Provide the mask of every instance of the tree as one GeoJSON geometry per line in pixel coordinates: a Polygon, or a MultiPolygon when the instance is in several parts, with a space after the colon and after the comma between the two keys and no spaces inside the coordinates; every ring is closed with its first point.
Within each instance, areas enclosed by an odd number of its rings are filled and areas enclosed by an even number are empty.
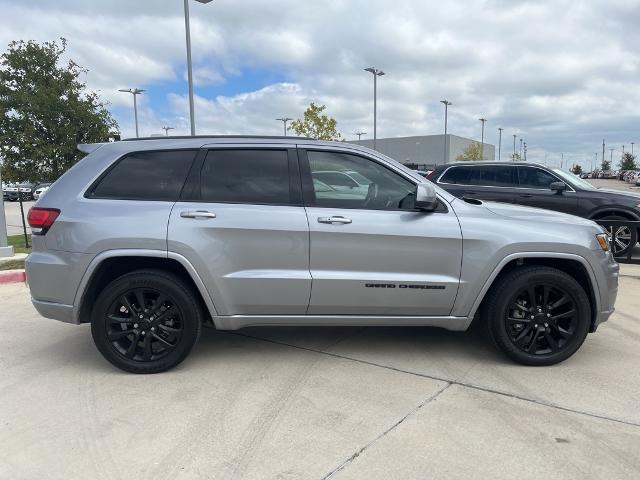
{"type": "Polygon", "coordinates": [[[0,56],[0,155],[3,159],[3,174],[7,180],[45,180],[54,181],[81,158],[83,154],[77,150],[77,144],[106,141],[117,128],[117,124],[95,92],[86,91],[86,84],[79,80],[79,76],[87,71],[72,61],[60,66],[61,57],[66,49],[66,40],[62,38],[60,44],[56,42],[14,41],[8,45],[8,50],[0,56]]]}
{"type": "Polygon", "coordinates": [[[473,142],[463,149],[463,153],[459,155],[456,159],[457,160],[467,161],[482,160],[482,145],[477,142],[473,142]]]}
{"type": "Polygon", "coordinates": [[[611,162],[607,160],[603,160],[601,166],[601,170],[604,171],[609,171],[611,166],[611,162]]]}
{"type": "Polygon", "coordinates": [[[620,170],[635,170],[637,169],[637,165],[635,161],[636,160],[636,156],[631,154],[630,152],[625,152],[622,157],[620,164],[620,170]]]}
{"type": "Polygon", "coordinates": [[[513,153],[511,156],[512,161],[520,161],[521,159],[521,157],[519,153],[513,153]]]}
{"type": "Polygon", "coordinates": [[[571,170],[573,174],[578,175],[580,175],[582,172],[583,171],[581,166],[577,164],[575,164],[572,168],[571,170]]]}
{"type": "Polygon", "coordinates": [[[333,118],[321,113],[326,109],[326,105],[319,106],[312,102],[304,113],[304,118],[292,121],[290,129],[294,131],[297,135],[310,137],[315,139],[324,140],[341,140],[342,136],[337,130],[337,121],[333,118]]]}

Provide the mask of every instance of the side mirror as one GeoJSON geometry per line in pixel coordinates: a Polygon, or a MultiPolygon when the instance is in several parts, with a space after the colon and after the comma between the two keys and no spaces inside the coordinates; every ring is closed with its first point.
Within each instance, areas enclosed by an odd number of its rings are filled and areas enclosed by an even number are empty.
{"type": "Polygon", "coordinates": [[[435,188],[432,184],[427,182],[417,184],[415,203],[415,208],[423,211],[430,212],[435,211],[438,206],[438,201],[435,188]]]}
{"type": "Polygon", "coordinates": [[[564,182],[558,181],[560,182],[552,182],[549,186],[550,189],[559,193],[566,190],[567,186],[564,182]]]}

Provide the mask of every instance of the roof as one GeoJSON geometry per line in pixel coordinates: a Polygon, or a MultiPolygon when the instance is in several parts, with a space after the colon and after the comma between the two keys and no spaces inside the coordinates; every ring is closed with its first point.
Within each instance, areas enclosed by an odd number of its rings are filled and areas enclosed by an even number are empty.
{"type": "Polygon", "coordinates": [[[314,140],[313,138],[296,136],[272,136],[250,135],[211,135],[179,136],[167,136],[161,135],[157,136],[134,138],[128,138],[120,140],[129,142],[132,141],[153,140],[182,139],[231,139],[229,138],[248,139],[290,140],[294,139],[309,140],[314,140]]]}
{"type": "Polygon", "coordinates": [[[472,166],[479,165],[498,165],[527,166],[533,166],[544,167],[549,168],[544,165],[538,163],[521,161],[488,161],[485,160],[481,161],[458,161],[445,164],[438,165],[437,168],[442,168],[449,167],[455,165],[468,165],[472,166]]]}

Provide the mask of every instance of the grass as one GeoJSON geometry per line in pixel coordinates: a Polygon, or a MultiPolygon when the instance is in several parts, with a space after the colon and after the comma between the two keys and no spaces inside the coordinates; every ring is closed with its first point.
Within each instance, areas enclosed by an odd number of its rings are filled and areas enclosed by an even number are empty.
{"type": "Polygon", "coordinates": [[[25,267],[25,261],[22,259],[14,259],[16,260],[11,260],[0,262],[0,271],[7,270],[20,269],[24,269],[25,267]]]}
{"type": "Polygon", "coordinates": [[[23,233],[18,235],[14,235],[8,236],[8,245],[14,247],[14,252],[17,253],[27,253],[27,254],[31,253],[31,247],[27,248],[25,244],[25,239],[23,233]]]}

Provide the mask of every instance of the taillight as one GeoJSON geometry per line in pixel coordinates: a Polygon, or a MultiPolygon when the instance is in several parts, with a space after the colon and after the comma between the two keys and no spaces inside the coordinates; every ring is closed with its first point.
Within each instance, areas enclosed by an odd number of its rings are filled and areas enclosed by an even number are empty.
{"type": "Polygon", "coordinates": [[[29,210],[27,219],[34,235],[44,235],[56,220],[60,213],[59,209],[33,207],[29,210]]]}

